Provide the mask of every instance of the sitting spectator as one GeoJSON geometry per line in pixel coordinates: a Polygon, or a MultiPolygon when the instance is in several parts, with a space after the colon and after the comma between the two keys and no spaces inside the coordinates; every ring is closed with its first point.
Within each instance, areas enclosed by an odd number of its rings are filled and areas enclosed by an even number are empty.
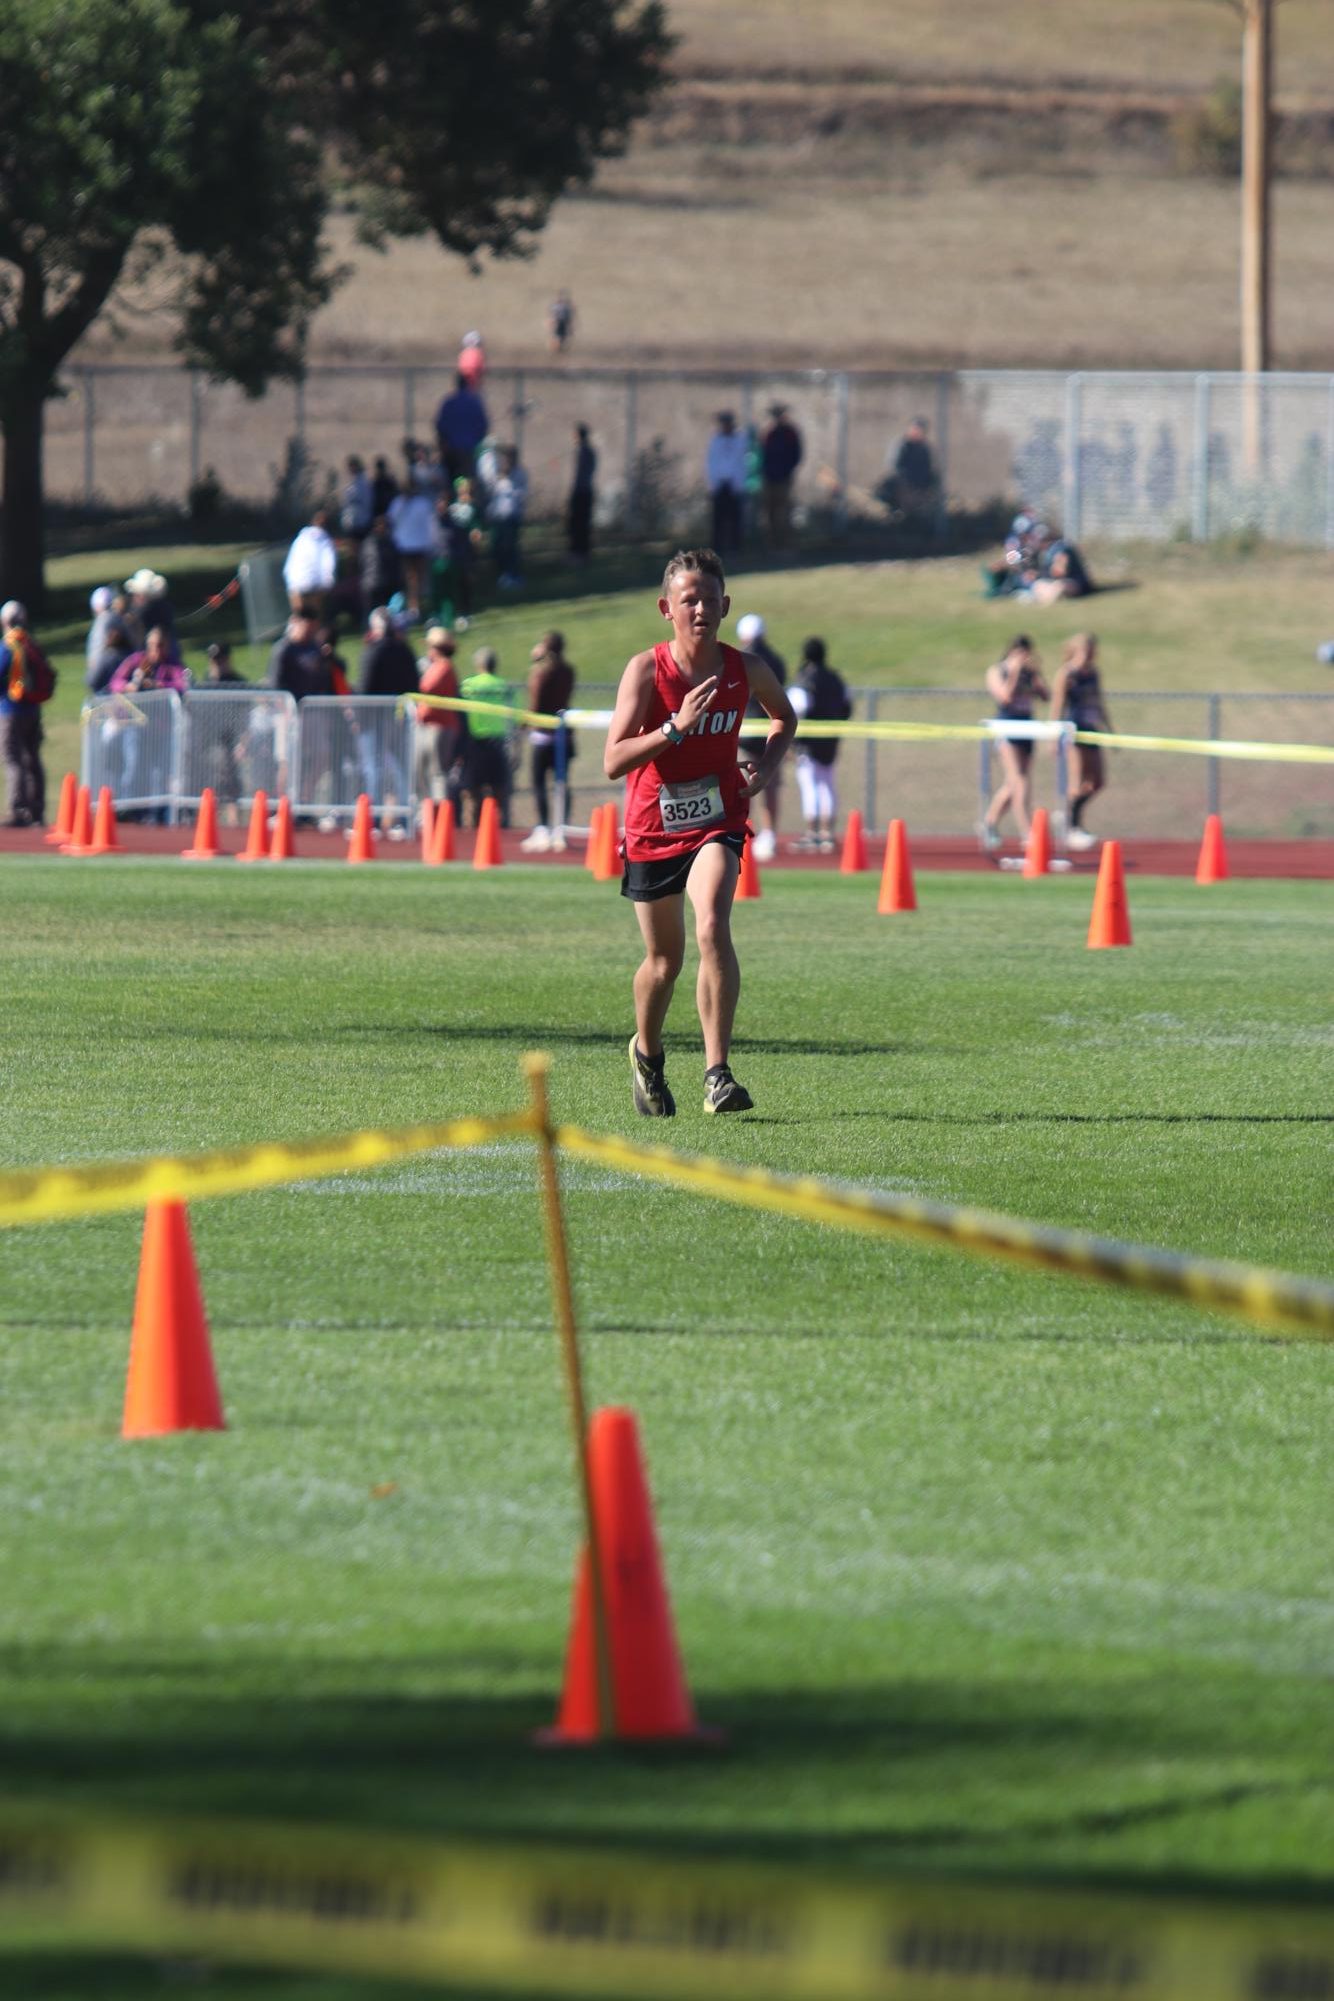
{"type": "Polygon", "coordinates": [[[346,481],[342,490],[339,523],[341,534],[359,544],[369,530],[375,513],[373,486],[360,457],[353,455],[346,460],[346,481]]]}
{"type": "Polygon", "coordinates": [[[922,514],[934,509],[939,497],[939,479],[928,437],[928,425],[925,418],[916,417],[907,427],[887,470],[879,495],[892,510],[903,515],[922,514]]]}
{"type": "MultiPolygon", "coordinates": [[[[417,706],[416,759],[416,788],[420,798],[450,799],[458,811],[461,759],[467,736],[467,720],[465,712],[440,708],[424,701],[417,706]]],[[[421,694],[457,699],[460,692],[454,661],[456,643],[443,626],[433,626],[426,635],[427,653],[419,665],[421,694]]]]}
{"type": "Polygon", "coordinates": [[[86,685],[92,693],[99,694],[108,690],[113,676],[121,664],[134,649],[128,629],[121,617],[113,613],[105,630],[103,645],[95,661],[91,664],[86,677],[86,685]]]}
{"type": "Polygon", "coordinates": [[[326,508],[320,507],[313,512],[309,523],[298,532],[289,549],[283,568],[283,576],[292,610],[317,617],[321,615],[337,575],[337,550],[328,528],[329,516],[326,508]]]}
{"type": "Polygon", "coordinates": [[[149,568],[142,568],[124,583],[128,603],[123,616],[131,637],[137,647],[143,648],[151,631],[160,627],[166,633],[167,658],[179,662],[179,655],[173,610],[169,600],[167,581],[149,568]]]}
{"type": "Polygon", "coordinates": [[[492,529],[492,549],[497,568],[499,586],[504,589],[518,589],[522,583],[519,546],[528,493],[528,474],[520,463],[517,447],[507,446],[501,451],[499,473],[489,499],[488,516],[492,529]]]}
{"type": "Polygon", "coordinates": [[[1036,573],[1038,553],[1048,535],[1047,527],[1028,512],[1015,514],[1006,536],[1002,561],[997,566],[984,566],[981,571],[985,595],[991,597],[1012,595],[1024,588],[1036,573]]]}
{"type": "Polygon", "coordinates": [[[100,586],[91,593],[90,606],[92,617],[85,644],[86,678],[90,686],[92,674],[106,644],[106,633],[115,613],[115,594],[109,586],[100,586]]]}
{"type": "Polygon", "coordinates": [[[472,391],[480,392],[486,371],[486,354],[481,334],[476,330],[470,330],[464,333],[456,366],[457,374],[472,391]]]}
{"type": "Polygon", "coordinates": [[[1037,604],[1046,605],[1070,598],[1082,598],[1092,593],[1093,585],[1081,553],[1076,545],[1060,535],[1050,534],[1038,551],[1035,571],[1024,592],[1037,604]]]}
{"type": "Polygon", "coordinates": [[[361,543],[358,553],[358,577],[362,612],[365,616],[375,606],[387,603],[401,587],[402,565],[386,516],[381,514],[374,518],[370,532],[361,543]]]}
{"type": "Polygon", "coordinates": [[[478,449],[490,429],[487,411],[481,395],[460,374],[454,391],[440,403],[436,419],[436,427],[443,463],[451,481],[472,474],[478,449]]]}

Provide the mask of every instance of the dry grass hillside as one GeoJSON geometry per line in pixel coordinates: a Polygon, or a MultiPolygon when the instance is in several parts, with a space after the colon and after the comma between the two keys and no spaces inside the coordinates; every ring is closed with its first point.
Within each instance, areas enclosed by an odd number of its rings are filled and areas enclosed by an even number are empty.
{"type": "MultiPolygon", "coordinates": [[[[608,163],[592,188],[560,205],[534,257],[469,273],[430,242],[400,244],[383,257],[357,249],[353,216],[334,217],[330,249],[356,268],[315,325],[316,360],[446,360],[465,325],[481,325],[496,361],[545,361],[545,307],[561,285],[574,292],[580,320],[570,362],[893,367],[968,365],[1235,367],[1238,355],[1236,182],[1201,170],[1188,133],[1202,103],[1238,68],[1239,22],[1226,0],[1071,0],[1057,12],[1025,0],[955,0],[936,6],[869,0],[672,0],[679,41],[676,82],[623,159],[608,163]]],[[[1279,367],[1334,367],[1334,0],[1290,0],[1278,10],[1279,180],[1276,196],[1275,327],[1279,367]]],[[[166,326],[132,315],[137,350],[170,337],[166,326]]]]}

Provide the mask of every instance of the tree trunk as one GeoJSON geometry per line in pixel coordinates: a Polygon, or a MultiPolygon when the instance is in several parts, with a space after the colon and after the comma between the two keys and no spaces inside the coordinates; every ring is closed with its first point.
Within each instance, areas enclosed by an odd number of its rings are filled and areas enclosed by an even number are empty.
{"type": "Polygon", "coordinates": [[[44,527],[43,458],[45,385],[26,394],[20,393],[0,411],[4,442],[3,516],[0,522],[0,595],[20,600],[34,616],[42,609],[45,592],[44,567],[45,540],[44,527]]]}

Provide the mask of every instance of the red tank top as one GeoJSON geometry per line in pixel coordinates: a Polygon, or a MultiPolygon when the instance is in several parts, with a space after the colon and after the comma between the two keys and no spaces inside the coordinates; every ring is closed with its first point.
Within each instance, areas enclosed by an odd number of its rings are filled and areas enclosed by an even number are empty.
{"type": "MultiPolygon", "coordinates": [[[[626,780],[625,851],[631,861],[666,859],[690,853],[719,831],[746,832],[748,799],[737,763],[739,735],[750,693],[742,654],[723,644],[719,680],[708,710],[680,745],[663,744],[655,759],[631,771],[626,780]]],[[[683,702],[691,688],[673,659],[670,642],[654,648],[654,695],[642,735],[654,735],[683,702]]]]}

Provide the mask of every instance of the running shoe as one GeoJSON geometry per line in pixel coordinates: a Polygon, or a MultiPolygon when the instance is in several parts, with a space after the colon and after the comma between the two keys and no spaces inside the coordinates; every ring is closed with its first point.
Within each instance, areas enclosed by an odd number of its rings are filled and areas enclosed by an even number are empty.
{"type": "Polygon", "coordinates": [[[660,1058],[656,1064],[645,1059],[638,1050],[636,1037],[632,1035],[629,1044],[629,1055],[632,1078],[633,1103],[638,1114],[651,1117],[673,1117],[676,1111],[675,1101],[664,1076],[664,1059],[660,1058]]]}
{"type": "Polygon", "coordinates": [[[766,862],[773,859],[776,851],[776,838],[772,829],[764,828],[755,835],[753,841],[753,852],[756,862],[766,862]]]}
{"type": "Polygon", "coordinates": [[[1097,845],[1098,837],[1081,827],[1072,827],[1067,834],[1066,845],[1069,849],[1080,851],[1090,850],[1097,845]]]}
{"type": "Polygon", "coordinates": [[[753,1109],[753,1101],[749,1093],[734,1077],[727,1065],[721,1065],[707,1071],[705,1081],[704,1112],[710,1114],[748,1111],[753,1109]]]}
{"type": "Polygon", "coordinates": [[[983,852],[994,852],[1002,846],[1002,837],[997,827],[991,825],[984,819],[978,822],[976,830],[980,846],[983,852]]]}

